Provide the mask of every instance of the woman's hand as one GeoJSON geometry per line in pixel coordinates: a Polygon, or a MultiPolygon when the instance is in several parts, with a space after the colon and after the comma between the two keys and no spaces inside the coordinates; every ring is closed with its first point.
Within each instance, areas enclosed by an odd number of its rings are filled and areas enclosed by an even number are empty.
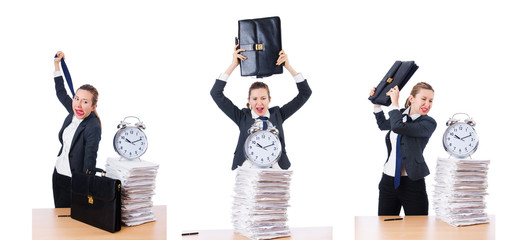
{"type": "Polygon", "coordinates": [[[56,54],[57,56],[58,57],[54,58],[55,71],[60,71],[60,69],[59,64],[64,57],[64,53],[60,51],[59,50],[56,54]]]}
{"type": "Polygon", "coordinates": [[[225,72],[226,74],[231,75],[231,74],[236,67],[240,64],[239,60],[245,61],[244,60],[248,58],[239,53],[245,51],[245,49],[238,49],[236,48],[240,45],[238,44],[237,44],[234,49],[233,58],[232,57],[232,62],[228,68],[225,72]]]}
{"type": "MultiPolygon", "coordinates": [[[[370,98],[372,96],[374,96],[376,90],[376,86],[375,88],[374,86],[370,92],[370,96],[369,94],[370,98]]],[[[374,104],[375,109],[376,108],[380,108],[382,106],[378,104],[374,104]]]]}
{"type": "Polygon", "coordinates": [[[299,74],[294,70],[290,64],[288,57],[288,56],[283,49],[279,52],[279,56],[277,62],[276,60],[276,65],[279,65],[284,64],[284,67],[290,72],[292,76],[295,76],[299,74]]]}
{"type": "Polygon", "coordinates": [[[391,101],[393,106],[398,107],[399,107],[398,98],[399,100],[399,90],[398,86],[396,86],[392,88],[385,94],[388,96],[390,96],[391,101]]]}
{"type": "Polygon", "coordinates": [[[239,53],[245,51],[245,49],[238,49],[236,48],[240,45],[238,44],[237,44],[234,49],[233,57],[232,61],[232,65],[234,65],[236,66],[240,64],[239,59],[243,61],[246,59],[248,58],[239,53]]]}

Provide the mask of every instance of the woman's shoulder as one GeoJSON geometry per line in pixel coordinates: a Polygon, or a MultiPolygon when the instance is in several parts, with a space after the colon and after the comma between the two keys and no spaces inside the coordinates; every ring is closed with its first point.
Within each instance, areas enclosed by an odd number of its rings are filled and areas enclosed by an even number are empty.
{"type": "Polygon", "coordinates": [[[426,121],[430,122],[436,126],[437,124],[435,120],[435,119],[428,115],[421,116],[421,121],[426,121]]]}
{"type": "Polygon", "coordinates": [[[86,126],[88,127],[92,127],[101,128],[101,126],[100,122],[98,118],[94,112],[93,112],[82,121],[86,121],[86,126]]]}

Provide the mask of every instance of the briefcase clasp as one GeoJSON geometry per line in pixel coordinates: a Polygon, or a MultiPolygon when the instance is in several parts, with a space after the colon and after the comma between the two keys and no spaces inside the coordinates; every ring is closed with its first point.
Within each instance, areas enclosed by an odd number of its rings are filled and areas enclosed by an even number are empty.
{"type": "Polygon", "coordinates": [[[387,81],[387,83],[390,83],[394,80],[392,78],[388,78],[387,81]]]}
{"type": "Polygon", "coordinates": [[[88,200],[89,204],[93,204],[93,197],[90,195],[88,195],[88,200]]]}
{"type": "Polygon", "coordinates": [[[263,44],[255,44],[255,50],[258,51],[262,51],[263,49],[263,44]]]}

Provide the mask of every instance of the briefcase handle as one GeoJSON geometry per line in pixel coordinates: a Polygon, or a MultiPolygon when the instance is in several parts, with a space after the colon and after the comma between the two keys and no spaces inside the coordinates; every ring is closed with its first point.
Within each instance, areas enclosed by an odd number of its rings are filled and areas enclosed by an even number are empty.
{"type": "Polygon", "coordinates": [[[86,172],[87,175],[96,175],[97,172],[100,172],[103,177],[106,175],[106,171],[102,170],[104,169],[97,168],[93,168],[95,169],[87,169],[86,172]]]}

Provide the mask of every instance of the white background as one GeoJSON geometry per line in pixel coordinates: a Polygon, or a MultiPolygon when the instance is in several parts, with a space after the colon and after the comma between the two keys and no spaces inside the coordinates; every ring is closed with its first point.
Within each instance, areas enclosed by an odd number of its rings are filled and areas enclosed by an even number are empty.
{"type": "MultiPolygon", "coordinates": [[[[446,157],[441,140],[446,120],[457,112],[466,112],[476,119],[480,143],[475,159],[490,159],[488,212],[495,215],[498,239],[521,232],[525,224],[522,219],[528,215],[526,176],[529,166],[525,152],[528,131],[525,125],[529,54],[527,27],[529,19],[522,1],[342,1],[327,0],[318,2],[294,1],[21,1],[15,3],[0,2],[1,153],[2,166],[0,203],[2,207],[1,232],[19,238],[31,238],[31,208],[53,208],[51,176],[60,145],[57,134],[67,113],[55,97],[53,77],[53,56],[58,49],[64,51],[75,86],[90,82],[100,90],[98,111],[102,120],[103,135],[98,154],[98,167],[103,167],[107,157],[117,156],[111,145],[116,126],[125,116],[134,115],[144,121],[150,146],[143,159],[160,164],[154,204],[168,206],[168,235],[177,239],[182,229],[231,229],[230,212],[235,174],[230,169],[238,134],[237,126],[216,107],[209,94],[215,78],[230,65],[238,19],[281,16],[283,44],[293,67],[308,79],[314,94],[303,108],[284,123],[286,144],[294,172],[291,189],[290,227],[333,226],[336,240],[354,237],[354,216],[373,216],[377,214],[378,184],[386,154],[383,132],[378,130],[367,97],[369,90],[378,83],[395,60],[415,60],[420,67],[401,94],[401,105],[413,85],[420,81],[430,82],[435,90],[435,99],[430,115],[437,120],[438,126],[424,154],[432,174],[427,178],[427,190],[432,197],[436,157],[446,157]]],[[[263,80],[271,86],[272,106],[285,104],[298,93],[293,80],[286,72],[263,80]]],[[[229,80],[225,93],[237,106],[244,107],[249,86],[255,79],[241,78],[237,68],[229,80]]],[[[430,203],[430,215],[435,214],[430,203]]]]}

